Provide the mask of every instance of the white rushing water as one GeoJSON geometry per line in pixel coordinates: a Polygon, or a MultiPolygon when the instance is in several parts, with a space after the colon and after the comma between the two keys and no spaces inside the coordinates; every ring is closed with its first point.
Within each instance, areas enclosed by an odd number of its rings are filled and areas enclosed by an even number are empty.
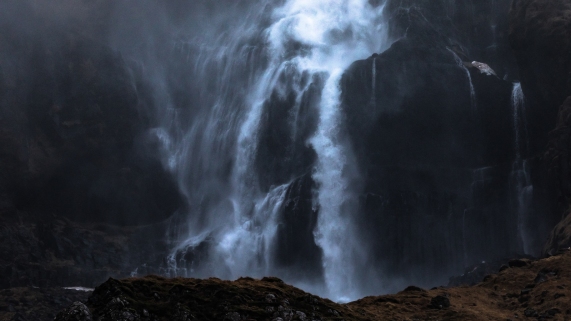
{"type": "Polygon", "coordinates": [[[371,100],[371,104],[373,107],[376,106],[376,86],[377,88],[376,81],[377,76],[376,63],[376,57],[373,57],[372,61],[372,89],[371,100]]]}
{"type": "Polygon", "coordinates": [[[275,52],[280,52],[285,44],[293,40],[299,41],[310,49],[306,55],[293,58],[290,62],[301,72],[307,71],[313,74],[324,74],[326,79],[319,106],[319,121],[316,134],[310,141],[318,156],[318,163],[313,177],[319,187],[318,196],[319,210],[318,225],[315,234],[316,243],[323,249],[323,265],[328,295],[339,300],[347,300],[358,296],[353,266],[362,264],[357,255],[361,248],[352,227],[351,212],[342,207],[350,192],[347,179],[344,174],[350,164],[346,161],[351,157],[349,147],[343,144],[339,136],[342,124],[340,112],[340,93],[339,82],[343,72],[354,60],[364,58],[382,47],[378,33],[381,22],[382,7],[373,9],[367,1],[360,0],[342,1],[306,1],[300,0],[286,2],[285,6],[276,10],[279,21],[270,28],[270,39],[275,52]]]}
{"type": "Polygon", "coordinates": [[[517,217],[517,230],[521,248],[524,254],[532,254],[529,242],[529,236],[527,232],[527,218],[533,194],[533,186],[531,182],[530,171],[527,161],[523,158],[523,154],[528,148],[527,129],[527,125],[525,113],[525,98],[520,83],[514,83],[512,93],[511,102],[513,110],[513,117],[515,152],[515,158],[512,167],[512,185],[514,196],[514,201],[517,217]]]}
{"type": "Polygon", "coordinates": [[[279,215],[290,183],[264,189],[259,183],[254,162],[259,148],[260,123],[272,95],[284,96],[294,95],[293,117],[287,120],[294,138],[297,134],[301,100],[315,79],[319,79],[321,90],[316,108],[318,116],[316,133],[305,143],[315,151],[317,158],[312,177],[318,187],[314,202],[319,214],[314,234],[315,242],[322,251],[324,290],[320,294],[339,301],[345,301],[359,297],[356,266],[364,265],[362,245],[354,228],[353,212],[347,204],[356,192],[349,182],[357,171],[350,146],[342,136],[344,123],[340,103],[340,81],[344,71],[354,61],[368,57],[386,46],[386,28],[383,12],[384,5],[373,5],[367,0],[292,0],[276,3],[266,0],[252,5],[247,16],[228,31],[220,35],[206,36],[192,43],[196,74],[215,81],[207,82],[199,96],[207,107],[196,116],[187,130],[177,120],[178,115],[163,116],[164,124],[154,132],[162,144],[166,164],[176,175],[191,209],[186,224],[175,224],[172,232],[175,244],[169,259],[168,274],[188,276],[215,276],[232,279],[242,276],[262,276],[276,274],[272,261],[279,215]],[[210,245],[201,268],[195,268],[196,255],[192,254],[206,242],[210,245]],[[284,74],[288,75],[287,81],[282,80],[284,74]]]}
{"type": "Polygon", "coordinates": [[[473,111],[475,111],[477,107],[476,94],[475,89],[473,85],[472,78],[470,72],[462,60],[452,49],[448,48],[446,49],[450,52],[451,52],[454,57],[455,61],[459,67],[463,69],[466,73],[469,84],[470,92],[471,106],[473,111]]]}

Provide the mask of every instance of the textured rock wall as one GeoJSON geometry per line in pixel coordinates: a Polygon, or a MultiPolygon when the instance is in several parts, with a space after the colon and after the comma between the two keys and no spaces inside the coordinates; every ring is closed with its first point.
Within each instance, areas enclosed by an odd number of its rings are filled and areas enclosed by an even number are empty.
{"type": "MultiPolygon", "coordinates": [[[[556,221],[567,215],[570,202],[571,192],[569,185],[569,151],[571,147],[569,140],[569,118],[571,87],[571,4],[567,1],[517,0],[512,3],[510,14],[510,33],[509,38],[519,67],[522,87],[526,96],[528,119],[531,119],[529,135],[532,139],[532,150],[539,154],[538,161],[540,168],[537,180],[550,205],[541,215],[553,226],[556,221]]],[[[569,222],[564,220],[554,229],[544,250],[544,254],[555,253],[562,247],[568,247],[565,225],[569,222]]]]}
{"type": "Polygon", "coordinates": [[[554,1],[546,0],[517,0],[512,3],[510,14],[510,33],[509,38],[519,68],[522,87],[529,105],[528,116],[533,122],[530,128],[530,136],[532,140],[533,150],[544,149],[547,142],[547,133],[555,127],[558,108],[571,93],[571,2],[558,0],[554,1]]]}
{"type": "Polygon", "coordinates": [[[10,2],[3,4],[0,53],[0,166],[0,188],[16,207],[33,212],[51,213],[85,221],[103,221],[124,224],[137,224],[160,221],[171,215],[181,205],[176,187],[157,159],[153,159],[152,146],[145,146],[141,138],[150,125],[147,115],[139,109],[144,103],[137,83],[141,81],[118,52],[113,51],[98,40],[84,34],[83,26],[63,22],[59,25],[41,15],[24,1],[14,5],[10,2]],[[14,16],[30,19],[26,29],[23,22],[13,23],[14,16]]]}
{"type": "Polygon", "coordinates": [[[64,1],[48,6],[27,1],[3,1],[0,5],[0,272],[0,288],[19,286],[47,286],[94,285],[113,275],[125,277],[143,261],[155,261],[150,251],[160,256],[155,266],[159,267],[166,247],[162,242],[165,231],[165,225],[156,225],[154,229],[123,227],[161,222],[172,215],[182,204],[176,185],[155,156],[155,147],[145,142],[144,135],[152,125],[144,107],[150,103],[146,92],[145,81],[122,55],[104,44],[97,27],[100,10],[88,14],[90,5],[64,1]]]}

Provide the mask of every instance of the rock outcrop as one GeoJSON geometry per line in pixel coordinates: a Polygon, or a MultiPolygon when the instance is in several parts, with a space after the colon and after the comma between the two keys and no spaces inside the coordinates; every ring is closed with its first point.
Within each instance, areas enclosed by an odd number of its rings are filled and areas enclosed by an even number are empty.
{"type": "Polygon", "coordinates": [[[546,255],[557,252],[560,247],[568,247],[566,227],[569,222],[567,217],[571,200],[571,189],[569,185],[571,177],[569,173],[571,143],[569,114],[571,109],[571,50],[571,3],[566,1],[526,0],[513,1],[510,13],[510,41],[519,66],[521,82],[526,98],[527,117],[534,120],[529,132],[533,149],[541,156],[538,160],[542,169],[537,173],[540,179],[539,189],[545,193],[548,204],[544,204],[543,217],[553,226],[557,220],[563,219],[552,232],[543,252],[546,255]]]}
{"type": "Polygon", "coordinates": [[[115,320],[325,320],[511,320],[523,318],[564,320],[571,315],[570,305],[571,301],[571,252],[566,252],[560,255],[538,261],[522,260],[515,261],[500,272],[486,276],[482,282],[471,287],[434,288],[428,291],[412,285],[394,295],[372,296],[345,304],[335,303],[310,294],[289,285],[276,278],[264,278],[260,280],[241,278],[232,282],[213,278],[204,280],[188,279],[169,279],[153,276],[121,280],[111,279],[99,286],[85,303],[74,303],[56,317],[55,321],[115,320]]]}
{"type": "MultiPolygon", "coordinates": [[[[360,204],[359,228],[377,264],[394,277],[416,278],[434,282],[434,275],[443,274],[451,275],[476,262],[501,258],[522,251],[518,241],[517,221],[510,184],[512,166],[515,156],[515,138],[511,101],[512,83],[503,79],[506,74],[502,66],[491,67],[501,71],[500,78],[492,72],[482,73],[482,68],[498,63],[475,49],[486,39],[469,39],[458,29],[449,27],[462,20],[450,21],[437,7],[444,3],[419,1],[408,7],[396,0],[393,16],[402,27],[400,37],[384,52],[353,63],[342,78],[342,106],[347,122],[347,130],[351,146],[358,160],[362,186],[360,204]]],[[[533,248],[540,252],[547,229],[533,238],[533,248]]],[[[480,21],[479,28],[493,22],[489,16],[487,21],[480,21]]],[[[458,4],[457,13],[465,8],[458,4]]],[[[507,20],[507,7],[503,14],[507,20]]]]}
{"type": "Polygon", "coordinates": [[[529,105],[528,114],[529,119],[533,119],[534,124],[530,129],[530,135],[533,139],[532,144],[538,148],[543,148],[547,142],[547,133],[555,127],[557,116],[557,109],[571,93],[571,3],[563,0],[517,0],[512,3],[510,14],[510,32],[509,39],[518,64],[521,83],[529,105]]]}

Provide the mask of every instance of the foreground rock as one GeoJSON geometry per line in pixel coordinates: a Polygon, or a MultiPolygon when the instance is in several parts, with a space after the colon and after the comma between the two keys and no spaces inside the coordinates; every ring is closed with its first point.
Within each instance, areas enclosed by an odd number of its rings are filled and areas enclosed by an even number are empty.
{"type": "Polygon", "coordinates": [[[58,311],[60,311],[75,301],[86,301],[91,292],[86,289],[66,289],[58,287],[50,288],[23,287],[0,290],[0,321],[11,320],[17,321],[32,320],[53,320],[58,311]]]}
{"type": "Polygon", "coordinates": [[[571,315],[571,251],[559,255],[533,262],[525,259],[511,262],[497,274],[486,276],[483,282],[471,287],[437,288],[426,290],[412,286],[394,295],[368,297],[346,304],[339,304],[320,298],[288,285],[276,278],[265,278],[261,280],[242,278],[232,282],[213,278],[208,280],[186,279],[167,279],[155,276],[122,280],[110,279],[95,290],[85,305],[76,302],[57,316],[56,321],[81,320],[197,320],[319,320],[495,320],[538,319],[567,320],[571,315]]]}

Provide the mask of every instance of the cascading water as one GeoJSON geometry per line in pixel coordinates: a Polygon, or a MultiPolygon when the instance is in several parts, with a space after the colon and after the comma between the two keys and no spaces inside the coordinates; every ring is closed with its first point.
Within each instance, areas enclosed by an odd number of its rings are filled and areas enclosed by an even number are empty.
{"type": "Polygon", "coordinates": [[[372,65],[372,87],[371,104],[372,106],[376,106],[376,80],[377,76],[376,63],[376,56],[374,56],[372,60],[373,60],[372,65]]]}
{"type": "Polygon", "coordinates": [[[527,128],[525,113],[525,98],[520,83],[514,83],[512,94],[513,121],[515,141],[515,157],[511,175],[514,198],[514,204],[517,217],[517,230],[521,248],[524,254],[532,254],[527,233],[527,221],[528,213],[532,198],[533,190],[533,186],[531,182],[529,167],[522,155],[528,149],[527,128]]]}
{"type": "MultiPolygon", "coordinates": [[[[363,247],[354,228],[350,203],[356,192],[350,183],[358,177],[350,145],[343,136],[344,119],[340,109],[340,78],[351,63],[381,50],[386,44],[383,4],[372,5],[368,0],[289,0],[278,6],[269,1],[252,4],[248,16],[232,30],[212,39],[203,38],[190,42],[188,50],[195,60],[196,79],[209,79],[198,94],[202,108],[187,126],[179,121],[179,115],[163,116],[164,124],[154,132],[162,144],[166,164],[177,176],[182,190],[188,199],[189,214],[183,224],[174,224],[172,228],[175,240],[167,271],[172,275],[233,278],[241,276],[261,276],[281,273],[274,265],[276,232],[288,187],[300,173],[294,170],[284,175],[290,179],[267,179],[257,166],[263,118],[274,111],[273,101],[288,101],[290,112],[286,120],[289,137],[283,137],[285,146],[294,143],[302,129],[299,109],[309,104],[318,116],[311,135],[303,143],[314,151],[316,155],[311,176],[316,186],[314,206],[318,214],[317,225],[313,233],[315,242],[322,252],[323,284],[304,285],[321,294],[342,301],[356,298],[360,295],[356,280],[358,273],[354,266],[364,266],[363,247]],[[317,87],[318,93],[314,103],[309,98],[317,87]]],[[[289,271],[289,281],[296,285],[295,271],[289,271]]]]}
{"type": "Polygon", "coordinates": [[[467,78],[469,82],[470,92],[471,104],[472,110],[476,110],[477,106],[476,96],[475,89],[473,85],[472,78],[470,72],[462,60],[454,51],[449,48],[447,48],[449,52],[451,52],[458,66],[464,70],[467,76],[467,78]]]}

